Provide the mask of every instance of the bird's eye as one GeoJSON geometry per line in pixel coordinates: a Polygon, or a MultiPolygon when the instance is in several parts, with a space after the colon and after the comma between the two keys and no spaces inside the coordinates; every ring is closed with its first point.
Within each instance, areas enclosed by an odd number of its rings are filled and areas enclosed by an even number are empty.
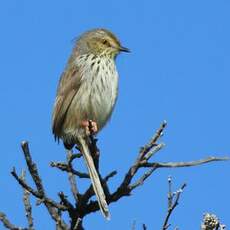
{"type": "Polygon", "coordinates": [[[105,45],[109,45],[109,42],[107,40],[103,40],[103,42],[101,42],[105,45]]]}

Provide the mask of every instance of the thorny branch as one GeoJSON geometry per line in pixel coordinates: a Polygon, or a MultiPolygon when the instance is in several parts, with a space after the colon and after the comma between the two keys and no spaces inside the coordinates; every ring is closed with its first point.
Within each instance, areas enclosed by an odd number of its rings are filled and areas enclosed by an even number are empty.
{"type": "MultiPolygon", "coordinates": [[[[51,162],[50,165],[64,172],[67,172],[72,194],[75,200],[74,204],[71,203],[68,198],[63,192],[59,192],[58,195],[60,199],[59,203],[47,196],[41,179],[37,169],[37,165],[33,162],[29,148],[28,143],[24,141],[21,145],[28,169],[29,172],[37,188],[33,188],[26,182],[24,177],[19,177],[14,168],[11,173],[24,190],[27,195],[31,194],[37,199],[39,204],[44,204],[55,223],[57,230],[82,230],[83,228],[82,223],[85,216],[100,209],[97,202],[90,199],[95,195],[91,184],[84,193],[80,193],[77,185],[81,179],[89,179],[88,173],[77,171],[73,166],[73,161],[81,158],[82,154],[69,151],[68,150],[66,162],[51,162]],[[62,212],[67,212],[69,216],[69,225],[65,223],[62,217],[62,212]]],[[[103,178],[100,173],[99,166],[100,152],[97,146],[97,139],[91,134],[88,140],[89,147],[105,193],[107,202],[109,204],[118,201],[121,197],[129,196],[134,189],[142,185],[148,177],[150,177],[155,170],[160,168],[185,167],[194,166],[215,161],[221,161],[228,160],[228,158],[210,157],[196,161],[184,162],[169,162],[165,163],[157,162],[150,162],[154,155],[164,147],[164,143],[158,143],[166,126],[166,122],[163,122],[149,142],[141,148],[135,161],[128,170],[120,184],[115,191],[111,193],[107,181],[118,173],[113,171],[103,178]],[[137,179],[135,179],[136,174],[141,169],[148,169],[137,179]]],[[[5,213],[0,213],[0,219],[6,228],[11,229],[22,229],[15,226],[7,219],[5,213]]],[[[28,216],[27,218],[30,228],[25,228],[31,230],[33,229],[31,209],[27,202],[26,212],[28,216]]],[[[178,193],[176,201],[176,206],[179,199],[180,193],[178,193]]],[[[24,204],[28,201],[24,199],[24,204]]],[[[181,189],[183,190],[185,184],[181,189]]],[[[169,214],[170,217],[172,211],[169,214]]],[[[173,209],[175,208],[172,204],[173,209]]]]}

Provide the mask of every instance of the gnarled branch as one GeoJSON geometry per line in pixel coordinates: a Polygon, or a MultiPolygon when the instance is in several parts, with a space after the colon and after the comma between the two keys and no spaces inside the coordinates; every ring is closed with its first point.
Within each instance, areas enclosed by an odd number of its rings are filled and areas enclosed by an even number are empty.
{"type": "MultiPolygon", "coordinates": [[[[68,198],[63,192],[59,192],[58,195],[60,199],[59,203],[47,196],[36,165],[32,160],[31,154],[29,149],[28,142],[23,141],[22,144],[22,148],[23,152],[29,172],[37,188],[33,188],[26,182],[24,177],[19,177],[14,168],[11,173],[24,190],[25,194],[24,202],[27,206],[25,211],[28,215],[28,223],[31,230],[33,229],[31,210],[28,204],[28,195],[30,194],[37,198],[39,204],[43,203],[54,221],[58,230],[82,230],[84,226],[82,226],[84,217],[89,214],[99,210],[98,202],[91,199],[95,194],[91,185],[83,192],[80,193],[77,185],[81,179],[89,178],[88,173],[76,171],[73,166],[73,161],[81,158],[82,154],[80,153],[67,152],[66,162],[51,162],[51,167],[54,167],[68,174],[70,186],[75,202],[73,205],[68,198]],[[67,212],[69,215],[69,225],[65,223],[62,217],[62,212],[67,212]]],[[[166,122],[164,121],[148,143],[141,148],[135,161],[128,170],[120,184],[115,191],[111,192],[108,185],[108,180],[117,174],[117,172],[113,171],[104,177],[100,173],[99,164],[100,156],[100,152],[97,146],[97,139],[91,134],[89,137],[89,147],[105,193],[107,202],[109,204],[117,201],[123,197],[129,196],[134,189],[140,186],[151,176],[153,172],[160,168],[174,168],[195,166],[211,162],[228,160],[230,158],[224,157],[210,157],[199,160],[186,162],[168,162],[164,163],[160,162],[150,162],[154,155],[160,151],[165,145],[163,142],[158,143],[166,127],[166,122]],[[146,170],[139,178],[134,181],[134,177],[141,168],[146,170]]],[[[166,230],[168,219],[178,202],[181,193],[178,192],[174,203],[172,202],[165,221],[165,228],[166,230]]],[[[0,213],[0,221],[10,229],[22,229],[16,227],[6,218],[5,214],[0,213]]],[[[179,191],[182,191],[185,186],[184,184],[179,191]]]]}

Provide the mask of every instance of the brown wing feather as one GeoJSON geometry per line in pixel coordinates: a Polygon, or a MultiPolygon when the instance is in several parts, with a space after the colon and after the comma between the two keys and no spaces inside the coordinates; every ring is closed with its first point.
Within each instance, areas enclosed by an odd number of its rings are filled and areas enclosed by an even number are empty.
{"type": "Polygon", "coordinates": [[[72,65],[63,73],[59,82],[58,91],[57,89],[57,94],[54,106],[52,120],[52,130],[56,140],[56,138],[60,138],[62,129],[62,126],[66,116],[66,114],[71,103],[80,86],[80,82],[81,77],[79,71],[76,66],[77,65],[72,65]]]}

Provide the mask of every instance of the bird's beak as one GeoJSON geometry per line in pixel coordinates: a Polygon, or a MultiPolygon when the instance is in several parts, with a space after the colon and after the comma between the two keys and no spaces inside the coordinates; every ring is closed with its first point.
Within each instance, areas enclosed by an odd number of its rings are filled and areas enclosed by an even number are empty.
{"type": "Polygon", "coordinates": [[[119,50],[122,52],[131,52],[128,48],[121,46],[120,45],[119,50]]]}

